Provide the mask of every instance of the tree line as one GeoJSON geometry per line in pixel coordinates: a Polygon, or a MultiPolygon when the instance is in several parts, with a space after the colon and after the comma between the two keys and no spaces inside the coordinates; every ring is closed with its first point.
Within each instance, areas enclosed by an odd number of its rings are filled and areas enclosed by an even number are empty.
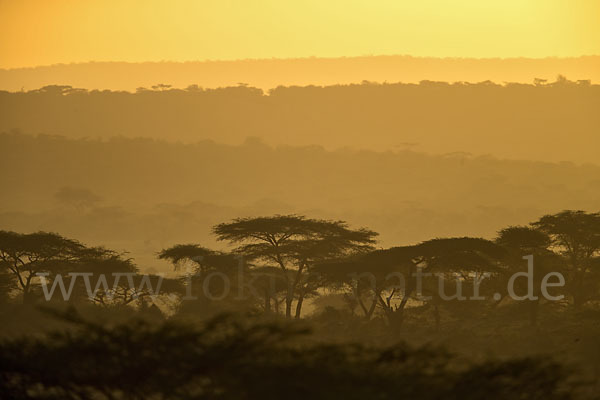
{"type": "Polygon", "coordinates": [[[267,314],[281,314],[288,318],[300,318],[305,300],[335,293],[343,298],[349,311],[368,319],[382,317],[394,329],[400,329],[406,307],[421,307],[432,312],[437,326],[440,321],[440,308],[466,306],[460,302],[470,296],[488,300],[482,304],[500,304],[508,296],[506,283],[514,273],[523,273],[527,266],[523,257],[532,255],[535,262],[534,274],[515,281],[515,292],[522,294],[533,288],[527,299],[531,324],[536,325],[540,302],[544,301],[540,293],[541,281],[549,273],[560,273],[564,278],[564,285],[553,285],[553,296],[562,299],[561,304],[579,309],[585,305],[594,305],[600,298],[600,213],[567,210],[556,214],[544,216],[527,226],[510,226],[501,230],[494,240],[470,237],[436,238],[413,245],[376,249],[377,233],[366,228],[353,229],[343,221],[313,219],[298,215],[284,215],[239,218],[216,225],[212,230],[217,239],[228,244],[231,251],[217,251],[195,244],[180,244],[162,250],[156,257],[170,262],[176,270],[187,269],[181,278],[170,278],[141,274],[133,261],[122,254],[100,247],[89,247],[55,233],[22,234],[0,231],[0,251],[2,294],[5,301],[16,301],[16,292],[24,303],[33,303],[43,297],[39,274],[55,288],[57,279],[65,280],[67,275],[87,275],[85,280],[69,282],[69,302],[89,301],[102,306],[135,304],[147,306],[157,299],[153,291],[160,285],[160,293],[178,301],[189,298],[207,309],[236,304],[267,314]],[[113,283],[102,282],[106,275],[127,275],[113,283]],[[243,299],[238,295],[249,286],[243,299]]]}
{"type": "Polygon", "coordinates": [[[268,92],[244,85],[207,89],[192,85],[184,89],[171,88],[166,82],[132,92],[86,90],[64,85],[51,85],[25,92],[0,92],[0,133],[18,129],[26,133],[41,133],[71,137],[111,137],[117,135],[187,141],[212,140],[228,144],[239,144],[248,136],[260,137],[270,144],[299,145],[321,145],[331,149],[349,146],[366,149],[385,150],[410,146],[421,151],[439,154],[461,151],[480,155],[490,153],[503,158],[561,161],[596,162],[596,155],[589,147],[598,119],[593,105],[598,103],[600,86],[585,80],[575,81],[560,76],[552,83],[540,79],[531,84],[508,83],[503,85],[488,81],[475,83],[422,81],[418,84],[389,83],[379,84],[368,82],[349,85],[276,87],[268,92]],[[513,140],[522,145],[514,147],[513,140]],[[540,140],[546,143],[539,147],[540,140]]]}

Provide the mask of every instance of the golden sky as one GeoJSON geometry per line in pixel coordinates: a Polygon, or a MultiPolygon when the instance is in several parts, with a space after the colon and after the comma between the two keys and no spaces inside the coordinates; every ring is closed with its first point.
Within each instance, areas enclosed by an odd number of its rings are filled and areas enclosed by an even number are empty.
{"type": "Polygon", "coordinates": [[[258,0],[0,0],[0,68],[7,68],[87,61],[180,61],[251,58],[326,57],[390,54],[404,54],[417,56],[462,57],[516,57],[574,56],[600,54],[600,0],[258,0]]]}

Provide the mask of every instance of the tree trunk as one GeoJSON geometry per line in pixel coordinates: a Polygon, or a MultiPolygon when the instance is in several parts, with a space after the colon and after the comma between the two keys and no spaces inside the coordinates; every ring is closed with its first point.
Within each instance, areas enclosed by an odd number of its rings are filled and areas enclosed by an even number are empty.
{"type": "Polygon", "coordinates": [[[265,314],[270,314],[271,312],[271,297],[269,293],[267,291],[265,294],[264,310],[265,314]]]}
{"type": "Polygon", "coordinates": [[[386,315],[388,316],[388,320],[393,331],[397,333],[399,332],[403,324],[403,320],[405,307],[413,290],[411,288],[409,292],[408,290],[404,295],[399,306],[394,309],[389,303],[387,303],[379,296],[381,303],[386,311],[386,315]]]}
{"type": "Polygon", "coordinates": [[[277,315],[279,315],[281,312],[281,299],[280,299],[276,296],[273,297],[274,306],[274,310],[277,315]]]}
{"type": "Polygon", "coordinates": [[[377,292],[374,297],[371,304],[370,308],[365,312],[365,318],[370,321],[375,310],[377,303],[377,299],[379,296],[379,292],[377,292]]]}
{"type": "Polygon", "coordinates": [[[390,311],[386,313],[388,317],[388,321],[391,329],[394,334],[399,334],[401,330],[403,323],[403,317],[404,317],[403,313],[404,309],[399,309],[397,310],[390,310],[390,311]]]}
{"type": "Polygon", "coordinates": [[[35,303],[35,295],[29,290],[27,290],[23,292],[23,304],[31,304],[35,303]]]}
{"type": "Polygon", "coordinates": [[[403,323],[403,314],[404,308],[399,308],[395,309],[379,295],[378,298],[385,312],[386,318],[387,316],[389,326],[392,332],[395,334],[399,334],[403,323]]]}
{"type": "Polygon", "coordinates": [[[35,301],[35,297],[31,289],[31,283],[33,275],[33,273],[30,273],[27,277],[23,286],[23,304],[33,304],[35,301]]]}
{"type": "Polygon", "coordinates": [[[300,319],[301,314],[301,310],[304,298],[304,294],[305,293],[301,292],[298,299],[296,306],[295,319],[300,319]]]}
{"type": "Polygon", "coordinates": [[[305,263],[301,263],[295,275],[293,282],[288,282],[288,288],[286,302],[286,318],[291,318],[292,313],[291,312],[294,295],[304,268],[305,263]]]}
{"type": "Polygon", "coordinates": [[[288,294],[286,298],[286,318],[291,318],[291,312],[293,299],[290,295],[290,292],[288,292],[288,294]]]}

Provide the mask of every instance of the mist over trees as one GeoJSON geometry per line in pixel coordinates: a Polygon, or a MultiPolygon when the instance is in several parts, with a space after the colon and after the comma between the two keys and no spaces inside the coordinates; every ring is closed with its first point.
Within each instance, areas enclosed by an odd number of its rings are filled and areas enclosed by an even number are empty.
{"type": "Polygon", "coordinates": [[[149,255],[169,246],[201,240],[203,244],[220,250],[224,243],[216,243],[208,227],[233,218],[270,214],[300,213],[322,218],[342,219],[359,226],[368,226],[380,233],[384,246],[413,244],[437,235],[448,236],[474,235],[490,238],[503,226],[525,224],[541,215],[569,208],[594,211],[600,199],[600,168],[593,165],[504,160],[463,155],[433,156],[412,151],[378,152],[351,150],[328,151],[318,147],[268,146],[255,139],[238,146],[230,146],[206,141],[188,145],[147,139],[112,138],[108,140],[74,139],[42,135],[0,134],[0,168],[8,173],[0,174],[0,183],[5,189],[0,197],[0,222],[3,228],[22,232],[57,231],[92,244],[130,251],[143,268],[166,268],[149,255]]]}

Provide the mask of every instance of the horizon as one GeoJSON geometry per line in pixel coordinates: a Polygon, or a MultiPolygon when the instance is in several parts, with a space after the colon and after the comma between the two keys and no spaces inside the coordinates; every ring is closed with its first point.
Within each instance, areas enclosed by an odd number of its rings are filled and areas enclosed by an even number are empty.
{"type": "Polygon", "coordinates": [[[103,1],[91,0],[86,2],[29,0],[14,2],[0,0],[0,36],[13,39],[0,42],[1,68],[13,68],[95,60],[152,61],[214,60],[354,56],[370,54],[410,54],[416,56],[449,57],[561,57],[600,53],[600,30],[594,16],[600,15],[600,3],[583,0],[570,1],[512,0],[482,2],[474,0],[453,1],[431,0],[419,4],[380,0],[375,3],[363,0],[322,2],[311,0],[300,3],[280,3],[273,0],[261,0],[251,3],[239,2],[178,0],[166,4],[158,0],[103,1]],[[312,29],[306,29],[309,20],[312,29]]]}
{"type": "Polygon", "coordinates": [[[562,56],[555,56],[551,55],[541,56],[485,56],[481,57],[475,56],[456,56],[416,55],[395,53],[385,54],[372,54],[352,55],[330,56],[317,56],[313,55],[286,57],[258,57],[236,58],[200,59],[176,60],[165,59],[161,60],[137,60],[135,61],[111,59],[100,60],[94,59],[75,61],[58,62],[49,64],[41,64],[10,67],[0,67],[0,71],[9,71],[14,70],[44,68],[60,66],[67,66],[87,64],[163,64],[167,63],[178,64],[201,63],[225,63],[248,62],[283,61],[310,60],[335,60],[369,58],[406,58],[423,59],[456,60],[493,61],[499,60],[503,61],[508,60],[553,60],[557,59],[564,60],[600,57],[600,52],[593,54],[586,54],[562,56]]]}
{"type": "Polygon", "coordinates": [[[525,58],[418,57],[405,55],[381,55],[375,56],[341,57],[272,58],[254,59],[195,61],[152,61],[144,62],[96,61],[0,70],[0,90],[17,91],[32,90],[51,85],[64,85],[91,90],[111,90],[132,92],[141,87],[148,88],[158,84],[166,84],[176,88],[185,88],[193,84],[203,88],[231,87],[242,84],[267,91],[280,86],[323,86],[357,84],[367,81],[377,83],[418,83],[422,81],[455,82],[467,82],[474,83],[490,81],[500,84],[508,82],[521,83],[531,83],[538,79],[553,81],[560,75],[574,81],[587,80],[593,83],[600,83],[600,56],[525,58]]]}

